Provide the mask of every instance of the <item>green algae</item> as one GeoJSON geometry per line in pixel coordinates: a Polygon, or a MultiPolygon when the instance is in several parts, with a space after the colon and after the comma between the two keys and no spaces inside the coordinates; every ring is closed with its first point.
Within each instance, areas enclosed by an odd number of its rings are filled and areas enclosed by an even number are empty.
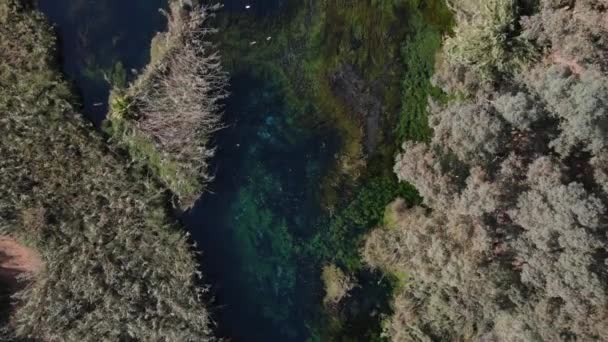
{"type": "MultiPolygon", "coordinates": [[[[303,238],[295,232],[303,229],[302,215],[290,220],[260,204],[260,199],[269,196],[263,185],[249,185],[239,192],[237,206],[243,216],[239,216],[238,238],[242,240],[244,253],[251,262],[249,273],[259,284],[277,282],[280,289],[307,297],[297,284],[290,290],[290,282],[277,280],[268,275],[279,266],[287,274],[301,264],[293,260],[305,260],[315,271],[318,280],[323,265],[333,262],[361,283],[354,295],[330,310],[321,306],[322,294],[315,297],[318,302],[316,315],[307,323],[310,340],[381,340],[382,322],[381,313],[388,314],[390,293],[401,284],[400,277],[383,279],[380,275],[367,273],[358,252],[366,233],[375,226],[382,224],[386,206],[397,197],[404,197],[409,204],[421,203],[413,186],[399,183],[391,171],[394,156],[402,140],[425,140],[430,135],[426,109],[428,96],[441,98],[442,94],[430,84],[435,55],[441,45],[442,37],[451,24],[451,15],[442,1],[370,1],[353,2],[346,1],[318,1],[307,3],[292,2],[288,12],[267,19],[236,12],[219,16],[220,34],[218,38],[226,67],[233,73],[247,72],[277,86],[284,95],[285,106],[290,114],[285,121],[306,130],[333,128],[340,138],[340,145],[334,161],[313,186],[318,192],[317,200],[326,211],[318,215],[316,222],[303,238]],[[366,85],[380,79],[374,92],[383,105],[378,149],[369,153],[364,149],[365,123],[353,107],[337,94],[330,78],[344,65],[353,66],[366,85]],[[266,243],[279,255],[274,259],[260,253],[260,246],[266,243]],[[365,308],[354,312],[349,307],[365,308]],[[369,316],[372,311],[379,311],[377,316],[369,316]]],[[[279,181],[265,180],[267,189],[277,190],[279,181]]],[[[318,168],[310,164],[306,167],[314,174],[318,168]]],[[[264,169],[265,173],[272,174],[274,170],[264,169]]]]}

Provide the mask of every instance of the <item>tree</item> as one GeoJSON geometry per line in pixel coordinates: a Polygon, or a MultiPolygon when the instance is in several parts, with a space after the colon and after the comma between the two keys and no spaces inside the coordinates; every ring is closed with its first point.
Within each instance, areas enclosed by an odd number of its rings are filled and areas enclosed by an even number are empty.
{"type": "Polygon", "coordinates": [[[396,159],[394,170],[400,181],[411,182],[423,197],[425,207],[408,207],[402,200],[387,206],[386,225],[370,232],[362,253],[368,265],[392,275],[401,281],[394,294],[393,314],[386,324],[386,334],[395,341],[470,340],[497,341],[521,341],[608,340],[608,272],[605,267],[608,262],[608,161],[607,144],[608,79],[605,56],[608,49],[606,27],[600,22],[606,7],[597,0],[565,1],[541,0],[534,14],[519,20],[517,7],[526,3],[504,0],[484,2],[461,0],[455,6],[459,21],[453,36],[447,39],[435,79],[436,85],[449,92],[447,104],[431,104],[432,141],[424,144],[404,142],[404,150],[396,159]],[[529,44],[534,44],[534,50],[545,54],[541,61],[524,58],[529,44]]]}
{"type": "Polygon", "coordinates": [[[478,98],[473,102],[468,102],[453,104],[439,110],[432,111],[430,121],[434,131],[432,143],[438,146],[448,146],[450,150],[462,161],[475,164],[485,163],[489,158],[501,153],[505,146],[506,140],[505,123],[486,99],[478,98]]]}
{"type": "Polygon", "coordinates": [[[452,176],[442,172],[438,156],[424,144],[417,144],[406,142],[403,146],[404,153],[397,157],[394,170],[400,180],[409,182],[416,187],[424,199],[424,203],[431,206],[438,206],[447,205],[453,201],[453,196],[457,189],[456,183],[452,176]]]}
{"type": "Polygon", "coordinates": [[[529,130],[531,125],[544,117],[545,113],[539,107],[537,102],[527,94],[521,91],[514,94],[509,93],[499,96],[494,102],[494,106],[503,118],[515,128],[524,131],[529,130]]]}
{"type": "Polygon", "coordinates": [[[568,68],[561,66],[552,66],[547,69],[543,66],[539,66],[529,75],[528,82],[550,110],[550,115],[560,120],[560,135],[551,143],[562,156],[568,156],[574,147],[581,144],[587,150],[596,154],[608,146],[608,78],[596,70],[588,70],[579,75],[575,74],[568,68]]]}

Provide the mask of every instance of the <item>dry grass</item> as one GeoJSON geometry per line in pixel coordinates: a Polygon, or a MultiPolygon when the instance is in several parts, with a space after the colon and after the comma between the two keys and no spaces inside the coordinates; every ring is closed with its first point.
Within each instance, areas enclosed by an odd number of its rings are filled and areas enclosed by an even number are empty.
{"type": "MultiPolygon", "coordinates": [[[[107,145],[100,136],[72,107],[70,89],[56,68],[54,34],[42,16],[23,0],[0,0],[0,130],[0,235],[14,237],[39,252],[45,263],[34,281],[17,293],[12,302],[16,307],[9,322],[0,333],[7,333],[10,340],[77,341],[204,341],[210,339],[210,318],[201,300],[202,290],[198,285],[199,275],[191,247],[180,226],[168,211],[166,189],[123,157],[114,146],[107,145]]],[[[11,266],[16,269],[38,268],[30,261],[24,261],[25,253],[12,261],[22,260],[11,266]]],[[[0,242],[0,247],[10,247],[15,251],[13,243],[0,242]]]]}
{"type": "Polygon", "coordinates": [[[124,95],[115,94],[110,118],[116,127],[127,126],[126,130],[116,129],[115,132],[123,132],[119,140],[126,144],[134,157],[145,159],[158,176],[177,196],[182,207],[189,208],[212,179],[207,162],[214,153],[214,148],[208,145],[211,135],[222,127],[220,101],[226,97],[227,74],[222,70],[219,53],[209,41],[210,35],[217,32],[208,26],[208,20],[218,7],[197,7],[184,11],[179,1],[172,1],[170,12],[165,14],[168,19],[168,31],[157,36],[154,40],[152,63],[124,95]]]}

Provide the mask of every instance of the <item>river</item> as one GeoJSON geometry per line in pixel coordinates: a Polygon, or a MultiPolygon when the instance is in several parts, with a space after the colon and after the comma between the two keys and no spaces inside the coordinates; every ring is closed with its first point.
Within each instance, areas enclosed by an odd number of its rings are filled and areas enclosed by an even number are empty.
{"type": "MultiPolygon", "coordinates": [[[[303,256],[302,249],[317,228],[322,212],[319,197],[321,180],[334,162],[338,141],[337,134],[328,128],[311,127],[301,124],[298,114],[291,111],[280,85],[247,72],[231,75],[230,96],[225,105],[225,128],[218,133],[214,141],[218,151],[212,163],[216,174],[215,180],[193,209],[182,217],[202,253],[201,260],[202,271],[214,297],[209,306],[217,325],[216,330],[219,336],[238,341],[304,341],[310,338],[314,322],[319,320],[320,304],[323,296],[319,265],[303,256]]],[[[82,94],[84,114],[99,127],[105,116],[110,85],[131,80],[149,61],[149,43],[155,32],[163,30],[164,20],[158,9],[167,6],[163,0],[103,1],[77,0],[40,0],[40,7],[56,26],[59,35],[64,72],[82,94]]],[[[258,1],[250,15],[263,15],[281,10],[282,1],[258,1]]],[[[243,11],[249,2],[237,0],[227,2],[225,11],[243,11]]]]}

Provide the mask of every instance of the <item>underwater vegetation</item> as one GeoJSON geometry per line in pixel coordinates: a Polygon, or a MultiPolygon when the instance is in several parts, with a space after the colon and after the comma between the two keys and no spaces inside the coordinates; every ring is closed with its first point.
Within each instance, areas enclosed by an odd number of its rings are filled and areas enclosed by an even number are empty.
{"type": "MultiPolygon", "coordinates": [[[[426,110],[429,96],[441,97],[443,92],[429,83],[434,69],[434,58],[441,45],[441,37],[451,25],[451,15],[442,1],[397,1],[389,3],[369,1],[350,2],[330,1],[299,2],[286,1],[280,14],[266,18],[252,15],[234,8],[218,16],[220,30],[217,38],[226,68],[233,73],[246,72],[266,81],[271,80],[280,87],[294,124],[309,130],[332,128],[338,133],[339,141],[334,157],[312,187],[316,191],[320,209],[306,228],[304,237],[298,235],[298,224],[287,221],[287,237],[283,228],[285,221],[260,208],[246,209],[265,201],[259,196],[239,194],[242,213],[247,213],[257,225],[265,226],[268,221],[272,227],[247,236],[247,241],[279,241],[287,248],[279,250],[282,278],[275,279],[276,284],[288,284],[292,260],[304,260],[314,271],[300,278],[317,284],[310,287],[315,293],[307,330],[312,339],[331,340],[349,339],[362,340],[379,339],[384,315],[390,313],[389,301],[391,290],[399,281],[367,270],[359,254],[366,232],[383,222],[386,207],[395,197],[403,197],[413,205],[421,201],[413,186],[398,183],[396,176],[391,173],[393,158],[398,146],[395,142],[404,138],[424,140],[430,137],[426,110]],[[320,283],[321,271],[331,265],[351,279],[355,285],[339,300],[328,307],[321,304],[325,291],[320,283]]],[[[269,181],[260,173],[256,194],[264,194],[260,187],[269,181]]],[[[256,226],[242,221],[245,216],[239,216],[239,222],[243,227],[256,226]]],[[[255,254],[261,253],[254,248],[245,248],[255,254]]],[[[270,174],[277,171],[265,169],[270,174]]],[[[300,289],[299,296],[306,296],[300,289]]]]}
{"type": "Polygon", "coordinates": [[[315,265],[301,255],[300,250],[315,227],[315,219],[321,212],[318,199],[318,185],[326,168],[334,161],[335,135],[329,130],[311,131],[301,126],[284,101],[281,84],[245,73],[233,75],[231,82],[231,96],[226,103],[226,128],[217,134],[217,155],[212,166],[220,171],[209,188],[211,192],[200,200],[185,219],[194,238],[204,252],[201,260],[209,280],[215,287],[220,335],[250,340],[302,340],[309,336],[307,323],[314,314],[321,295],[315,265]]]}

